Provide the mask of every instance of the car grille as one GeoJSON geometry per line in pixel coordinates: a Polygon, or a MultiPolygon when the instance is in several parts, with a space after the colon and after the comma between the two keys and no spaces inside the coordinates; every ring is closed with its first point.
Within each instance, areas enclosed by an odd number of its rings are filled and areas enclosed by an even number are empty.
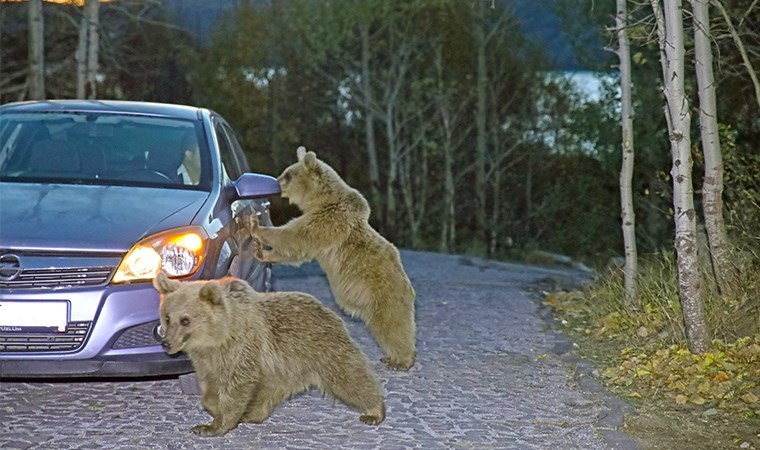
{"type": "Polygon", "coordinates": [[[66,333],[54,331],[48,332],[29,332],[0,331],[0,352],[52,352],[75,351],[81,348],[86,338],[91,326],[92,322],[68,322],[66,333]]]}
{"type": "Polygon", "coordinates": [[[105,266],[101,267],[66,268],[44,269],[24,269],[13,281],[4,281],[0,280],[0,288],[32,289],[37,288],[58,288],[75,287],[98,286],[106,283],[114,269],[114,266],[105,266]]]}
{"type": "Polygon", "coordinates": [[[159,320],[143,324],[127,329],[117,340],[112,347],[115,349],[122,349],[138,347],[145,347],[159,345],[160,341],[156,336],[154,331],[159,324],[159,320]]]}

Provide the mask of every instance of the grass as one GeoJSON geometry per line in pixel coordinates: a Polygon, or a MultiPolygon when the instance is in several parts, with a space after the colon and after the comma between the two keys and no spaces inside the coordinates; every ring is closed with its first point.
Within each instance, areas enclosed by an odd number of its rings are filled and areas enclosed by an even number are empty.
{"type": "Polygon", "coordinates": [[[760,306],[756,300],[760,295],[760,273],[755,255],[742,256],[741,283],[736,283],[734,298],[721,298],[706,271],[705,300],[705,317],[714,339],[707,353],[692,355],[687,346],[679,297],[675,256],[665,253],[641,259],[638,281],[640,308],[634,312],[627,311],[623,304],[623,278],[620,270],[607,272],[593,285],[583,290],[548,294],[544,300],[561,320],[569,337],[575,341],[582,355],[596,362],[599,367],[599,379],[614,393],[629,400],[638,412],[626,421],[626,431],[639,440],[644,448],[684,448],[701,449],[724,448],[760,448],[760,356],[760,306]]]}

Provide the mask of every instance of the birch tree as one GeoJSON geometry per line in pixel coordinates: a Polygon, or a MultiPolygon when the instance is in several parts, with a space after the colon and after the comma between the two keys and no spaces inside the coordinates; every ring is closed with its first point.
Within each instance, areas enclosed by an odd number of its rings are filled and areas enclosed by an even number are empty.
{"type": "Polygon", "coordinates": [[[44,37],[44,20],[42,0],[29,0],[28,5],[29,45],[28,57],[29,62],[28,90],[30,99],[37,100],[45,99],[46,95],[45,84],[44,37]]]}
{"type": "Polygon", "coordinates": [[[713,68],[709,12],[709,0],[690,0],[692,10],[695,52],[695,67],[697,80],[699,103],[699,115],[702,149],[704,154],[705,170],[702,192],[703,196],[703,211],[715,279],[722,296],[733,297],[732,283],[737,279],[732,269],[733,265],[729,253],[723,214],[723,166],[718,129],[715,82],[713,68]]]}
{"type": "Polygon", "coordinates": [[[475,183],[476,209],[475,213],[477,230],[477,236],[485,241],[487,223],[486,222],[486,194],[487,190],[486,181],[487,126],[487,93],[488,81],[486,48],[488,43],[485,28],[486,6],[483,0],[477,2],[474,27],[473,29],[476,58],[476,66],[475,70],[476,76],[476,109],[475,113],[476,135],[475,170],[475,183]]]}
{"type": "Polygon", "coordinates": [[[97,97],[97,82],[96,78],[99,64],[99,10],[100,0],[85,0],[82,18],[79,26],[78,45],[75,55],[77,63],[77,70],[76,97],[82,99],[86,97],[93,99],[97,97]]]}
{"type": "Polygon", "coordinates": [[[439,246],[439,251],[446,252],[454,251],[456,239],[456,189],[454,169],[455,161],[455,155],[469,134],[470,127],[466,124],[468,115],[466,113],[470,103],[468,96],[457,96],[455,84],[447,82],[443,56],[443,45],[437,44],[433,51],[433,61],[435,69],[436,81],[435,105],[442,135],[440,139],[440,149],[443,159],[444,182],[443,191],[443,202],[439,246]]]}
{"type": "Polygon", "coordinates": [[[627,0],[617,0],[616,25],[616,32],[618,40],[618,50],[620,78],[621,99],[622,137],[622,166],[620,174],[621,215],[625,255],[624,278],[625,282],[624,301],[627,309],[634,309],[638,307],[637,279],[637,250],[635,228],[635,214],[633,206],[632,180],[634,164],[633,125],[633,113],[631,97],[631,80],[630,46],[627,31],[627,0]]]}
{"type": "Polygon", "coordinates": [[[685,62],[684,36],[681,0],[664,0],[664,15],[659,0],[651,0],[657,22],[657,26],[663,70],[663,87],[666,104],[665,113],[668,124],[672,161],[671,175],[673,186],[673,210],[675,226],[675,248],[677,255],[677,268],[679,284],[679,293],[689,347],[693,353],[704,353],[708,348],[710,340],[704,313],[703,279],[699,266],[696,226],[697,213],[694,206],[692,172],[691,141],[689,132],[691,118],[688,99],[684,90],[685,62]]]}
{"type": "MultiPolygon", "coordinates": [[[[379,166],[376,146],[375,141],[374,120],[375,114],[371,108],[365,108],[365,115],[364,119],[365,131],[365,145],[368,161],[368,172],[370,183],[370,201],[372,206],[376,208],[380,205],[380,183],[379,166]]],[[[369,19],[365,17],[359,26],[359,31],[361,43],[361,88],[364,94],[367,104],[373,104],[374,102],[371,86],[372,86],[370,63],[371,54],[370,47],[369,19]]]]}

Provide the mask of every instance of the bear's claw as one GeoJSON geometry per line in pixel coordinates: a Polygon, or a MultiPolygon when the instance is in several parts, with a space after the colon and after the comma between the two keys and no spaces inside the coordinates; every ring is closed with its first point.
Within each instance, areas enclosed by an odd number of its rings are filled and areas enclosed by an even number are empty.
{"type": "Polygon", "coordinates": [[[378,425],[384,420],[374,415],[366,414],[362,414],[360,417],[360,421],[365,424],[377,426],[378,425]]]}
{"type": "Polygon", "coordinates": [[[196,426],[192,428],[192,432],[197,435],[205,437],[211,437],[223,435],[224,433],[208,424],[202,424],[196,426]]]}
{"type": "Polygon", "coordinates": [[[401,371],[407,371],[411,368],[414,363],[409,364],[409,363],[405,364],[393,359],[389,357],[384,357],[379,360],[392,370],[401,371]]]}

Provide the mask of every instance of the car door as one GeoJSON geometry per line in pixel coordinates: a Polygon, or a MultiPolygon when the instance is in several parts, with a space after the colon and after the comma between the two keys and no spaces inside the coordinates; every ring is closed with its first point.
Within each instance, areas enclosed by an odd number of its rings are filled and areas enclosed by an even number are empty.
{"type": "MultiPolygon", "coordinates": [[[[252,248],[252,237],[243,230],[239,230],[235,218],[251,214],[257,214],[262,225],[271,225],[268,200],[237,200],[230,205],[232,212],[232,219],[230,223],[225,225],[230,227],[229,237],[222,249],[222,254],[229,262],[226,266],[226,274],[224,266],[218,267],[218,275],[228,275],[243,279],[257,290],[271,290],[271,265],[262,263],[254,258],[252,248]]],[[[213,119],[214,129],[219,146],[224,184],[230,184],[244,173],[250,171],[245,154],[233,130],[222,118],[217,116],[213,119]]]]}

